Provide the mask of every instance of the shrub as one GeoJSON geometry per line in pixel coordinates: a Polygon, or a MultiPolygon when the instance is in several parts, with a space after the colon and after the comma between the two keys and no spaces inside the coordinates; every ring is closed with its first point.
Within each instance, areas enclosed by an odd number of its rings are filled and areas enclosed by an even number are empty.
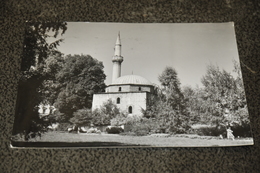
{"type": "Polygon", "coordinates": [[[125,119],[125,124],[130,125],[132,125],[140,122],[140,120],[141,122],[143,118],[141,116],[137,116],[133,115],[134,116],[127,116],[125,119]]]}
{"type": "MultiPolygon", "coordinates": [[[[221,135],[225,137],[227,136],[227,132],[226,131],[227,127],[223,125],[224,126],[206,126],[194,127],[193,129],[193,133],[203,136],[217,136],[221,135]]],[[[232,132],[233,130],[233,135],[237,137],[237,136],[244,137],[251,137],[251,130],[249,125],[242,125],[232,123],[234,124],[231,127],[232,132]]]]}
{"type": "Polygon", "coordinates": [[[59,131],[67,131],[69,127],[70,129],[72,126],[72,124],[70,123],[60,123],[56,130],[59,131]]]}
{"type": "Polygon", "coordinates": [[[252,137],[251,129],[249,124],[239,125],[236,124],[232,126],[231,129],[233,130],[233,134],[234,136],[247,137],[252,137]]]}
{"type": "Polygon", "coordinates": [[[118,134],[124,131],[122,128],[123,127],[117,126],[119,127],[113,126],[115,127],[106,128],[106,132],[110,134],[118,134]]]}
{"type": "Polygon", "coordinates": [[[84,108],[85,109],[80,109],[73,113],[73,117],[69,119],[70,122],[78,126],[81,126],[90,124],[91,120],[93,119],[91,110],[84,108]]]}
{"type": "Polygon", "coordinates": [[[128,126],[130,126],[130,128],[128,127],[130,131],[131,133],[132,131],[135,135],[139,136],[143,136],[147,135],[153,131],[153,129],[159,128],[158,127],[156,123],[156,122],[151,119],[140,117],[134,117],[130,119],[128,119],[128,126]]]}
{"type": "Polygon", "coordinates": [[[14,135],[11,137],[12,142],[13,141],[24,141],[25,137],[25,134],[21,133],[14,135]]]}
{"type": "Polygon", "coordinates": [[[226,127],[222,126],[213,127],[215,126],[211,127],[201,127],[195,130],[195,133],[199,134],[197,135],[206,136],[217,136],[221,135],[226,136],[226,127]]]}
{"type": "Polygon", "coordinates": [[[131,132],[133,132],[138,136],[144,136],[149,134],[150,130],[149,126],[147,124],[137,123],[132,125],[132,129],[131,132]]]}
{"type": "Polygon", "coordinates": [[[111,120],[111,125],[120,125],[124,124],[124,134],[126,135],[130,135],[132,136],[133,134],[137,136],[142,136],[147,135],[151,133],[165,133],[166,129],[167,128],[159,125],[162,123],[158,122],[158,119],[147,118],[139,116],[117,116],[111,120]]]}
{"type": "Polygon", "coordinates": [[[110,99],[102,105],[99,109],[95,109],[92,113],[93,117],[93,123],[97,125],[105,125],[110,124],[111,119],[113,119],[118,116],[122,114],[117,106],[113,103],[111,99],[110,99]]]}
{"type": "Polygon", "coordinates": [[[118,126],[126,124],[127,120],[128,119],[126,114],[122,113],[119,114],[115,117],[110,120],[110,124],[113,126],[118,126]]]}

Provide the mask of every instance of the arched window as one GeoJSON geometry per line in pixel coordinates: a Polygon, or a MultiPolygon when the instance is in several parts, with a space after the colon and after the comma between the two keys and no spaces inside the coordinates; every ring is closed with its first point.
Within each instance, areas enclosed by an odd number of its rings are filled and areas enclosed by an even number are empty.
{"type": "Polygon", "coordinates": [[[128,109],[128,111],[131,115],[132,111],[132,106],[129,106],[128,109]]]}
{"type": "Polygon", "coordinates": [[[121,91],[121,87],[119,87],[118,91],[121,91]]]}
{"type": "Polygon", "coordinates": [[[139,87],[139,91],[141,91],[141,87],[139,87]]]}
{"type": "Polygon", "coordinates": [[[115,103],[120,104],[120,98],[117,98],[117,102],[115,103]]]}

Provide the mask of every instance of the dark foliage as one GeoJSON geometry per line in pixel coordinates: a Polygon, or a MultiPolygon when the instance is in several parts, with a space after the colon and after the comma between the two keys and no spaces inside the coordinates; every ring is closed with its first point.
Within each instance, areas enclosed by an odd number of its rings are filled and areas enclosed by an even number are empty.
{"type": "Polygon", "coordinates": [[[106,132],[109,134],[118,134],[124,131],[121,127],[112,127],[110,128],[106,128],[106,132]]]}
{"type": "Polygon", "coordinates": [[[226,71],[224,70],[220,70],[218,66],[209,65],[207,68],[207,72],[202,78],[203,88],[192,88],[187,85],[184,89],[184,94],[191,117],[192,124],[206,124],[212,126],[213,128],[200,130],[205,134],[208,129],[208,133],[217,134],[217,130],[213,129],[221,126],[226,128],[231,125],[235,136],[251,136],[249,117],[247,109],[247,105],[244,90],[240,68],[238,63],[234,61],[234,72],[236,72],[235,77],[226,71]]]}
{"type": "Polygon", "coordinates": [[[58,91],[57,98],[54,105],[60,112],[64,113],[68,120],[73,116],[73,113],[80,109],[87,108],[91,108],[92,104],[93,94],[99,92],[104,91],[105,85],[104,81],[106,77],[103,70],[103,64],[97,60],[88,55],[69,55],[65,57],[63,66],[58,72],[56,76],[57,83],[58,87],[58,91]]]}
{"type": "Polygon", "coordinates": [[[59,123],[59,125],[56,130],[58,131],[67,132],[69,127],[70,128],[74,125],[70,123],[62,122],[64,123],[59,123]]]}
{"type": "Polygon", "coordinates": [[[216,127],[202,127],[198,129],[195,130],[195,133],[202,136],[218,136],[223,135],[221,136],[226,137],[227,135],[226,131],[226,127],[224,126],[220,126],[216,127]]]}
{"type": "Polygon", "coordinates": [[[87,109],[81,109],[77,110],[77,111],[73,113],[73,117],[72,118],[71,117],[69,121],[73,124],[79,127],[81,126],[90,125],[92,120],[93,120],[93,116],[92,115],[91,110],[87,109]]]}
{"type": "Polygon", "coordinates": [[[97,109],[92,112],[93,116],[93,124],[98,125],[107,125],[111,124],[111,120],[116,117],[122,115],[122,114],[117,106],[111,101],[113,100],[109,100],[103,104],[100,109],[97,109]]]}
{"type": "Polygon", "coordinates": [[[22,56],[21,71],[21,76],[18,87],[18,95],[16,109],[16,116],[14,124],[13,134],[24,133],[25,135],[25,139],[28,139],[30,133],[40,134],[40,131],[44,132],[46,128],[46,123],[43,119],[39,119],[38,111],[38,107],[37,107],[42,100],[43,93],[40,91],[43,86],[43,81],[48,79],[52,77],[52,74],[47,72],[45,64],[46,60],[48,57],[60,55],[60,54],[56,48],[62,40],[59,39],[52,43],[48,43],[45,38],[52,37],[56,38],[61,30],[62,35],[66,30],[66,23],[62,22],[53,23],[43,22],[41,23],[27,23],[25,30],[23,52],[22,56]],[[52,35],[48,35],[48,34],[51,30],[52,35]]]}
{"type": "Polygon", "coordinates": [[[189,122],[190,116],[189,112],[187,108],[186,101],[180,87],[180,82],[178,78],[177,79],[177,74],[176,70],[170,67],[166,67],[165,69],[159,77],[159,81],[161,82],[162,88],[155,88],[155,94],[151,96],[147,102],[147,109],[143,111],[144,116],[150,118],[155,118],[155,120],[158,124],[159,128],[155,131],[160,131],[170,133],[185,133],[189,130],[190,126],[189,122]]]}

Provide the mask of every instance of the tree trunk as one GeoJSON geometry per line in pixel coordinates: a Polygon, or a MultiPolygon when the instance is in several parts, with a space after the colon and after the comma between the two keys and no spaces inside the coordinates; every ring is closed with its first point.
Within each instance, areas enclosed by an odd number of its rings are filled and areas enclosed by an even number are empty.
{"type": "Polygon", "coordinates": [[[13,131],[13,135],[20,133],[24,133],[26,137],[30,132],[31,125],[31,121],[33,116],[38,116],[38,109],[35,109],[36,105],[37,107],[39,103],[39,94],[37,90],[42,82],[35,76],[25,81],[20,81],[18,86],[18,90],[16,106],[16,111],[14,124],[13,131]]]}

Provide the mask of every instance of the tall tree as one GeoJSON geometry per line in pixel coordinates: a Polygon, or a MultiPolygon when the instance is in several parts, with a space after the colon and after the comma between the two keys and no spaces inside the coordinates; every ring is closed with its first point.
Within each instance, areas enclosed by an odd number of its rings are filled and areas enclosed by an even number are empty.
{"type": "Polygon", "coordinates": [[[187,108],[190,114],[190,120],[191,124],[201,123],[202,122],[207,120],[204,120],[201,114],[205,111],[203,108],[203,103],[204,105],[203,99],[202,101],[203,97],[204,91],[200,88],[199,87],[193,88],[190,86],[184,86],[183,88],[183,92],[186,103],[187,108]]]}
{"type": "Polygon", "coordinates": [[[210,122],[215,125],[217,125],[217,126],[226,124],[228,120],[227,117],[224,116],[226,112],[231,105],[232,93],[232,89],[235,85],[232,84],[234,81],[233,77],[228,73],[225,70],[221,71],[218,66],[209,65],[207,68],[207,74],[203,76],[201,81],[204,86],[205,96],[205,101],[207,104],[207,116],[211,118],[210,122]]]}
{"type": "Polygon", "coordinates": [[[21,68],[21,78],[18,85],[18,95],[16,109],[16,115],[14,125],[13,134],[21,133],[24,132],[26,137],[31,132],[37,132],[44,129],[43,121],[42,123],[40,118],[39,120],[38,111],[38,106],[41,101],[41,92],[39,92],[44,80],[48,79],[51,75],[46,70],[46,59],[51,56],[55,56],[61,53],[57,49],[57,47],[62,40],[60,38],[52,43],[47,43],[47,38],[52,37],[56,38],[60,34],[58,33],[64,34],[67,28],[65,22],[47,23],[49,22],[35,23],[31,23],[27,22],[25,29],[23,50],[21,68]]]}
{"type": "Polygon", "coordinates": [[[155,86],[154,89],[154,90],[153,94],[148,95],[146,109],[142,109],[142,114],[143,112],[144,117],[149,118],[153,118],[158,117],[158,114],[160,110],[161,106],[163,102],[164,99],[165,101],[165,96],[162,92],[161,88],[159,86],[155,86]]]}
{"type": "Polygon", "coordinates": [[[58,55],[54,56],[51,56],[47,59],[45,65],[46,65],[45,72],[51,75],[47,79],[43,81],[43,87],[41,88],[42,98],[42,103],[45,104],[53,105],[60,91],[60,89],[61,85],[57,82],[56,77],[58,73],[62,68],[65,62],[65,59],[63,55],[58,55]]]}
{"type": "Polygon", "coordinates": [[[171,106],[173,110],[180,111],[181,114],[186,114],[187,112],[186,106],[185,103],[184,96],[181,90],[180,83],[179,79],[178,79],[176,70],[174,68],[170,67],[166,67],[165,69],[159,77],[159,81],[160,81],[163,88],[162,90],[165,94],[166,103],[170,105],[171,106]]]}
{"type": "Polygon", "coordinates": [[[175,69],[171,67],[166,67],[165,69],[159,77],[159,81],[161,82],[162,88],[158,88],[156,94],[150,98],[148,104],[147,109],[143,111],[144,115],[147,117],[155,117],[159,123],[161,127],[164,127],[167,131],[178,133],[182,133],[186,132],[189,128],[189,113],[186,107],[186,102],[183,94],[180,87],[180,82],[177,76],[177,73],[175,69]]]}
{"type": "Polygon", "coordinates": [[[91,108],[92,104],[93,94],[99,92],[104,91],[105,85],[104,81],[106,77],[103,70],[103,64],[89,55],[67,55],[64,60],[63,66],[56,76],[56,79],[59,86],[59,92],[56,100],[54,105],[60,112],[65,114],[66,118],[67,119],[71,118],[74,112],[80,109],[87,108],[91,108]]]}
{"type": "Polygon", "coordinates": [[[205,95],[204,99],[206,104],[204,105],[207,109],[206,115],[210,118],[210,122],[215,125],[226,125],[224,126],[235,124],[241,125],[244,124],[249,124],[246,101],[241,75],[240,69],[237,63],[234,61],[235,72],[237,72],[237,77],[235,78],[229,73],[224,70],[221,71],[218,66],[209,65],[207,71],[206,75],[204,75],[202,79],[202,83],[204,86],[205,95]]]}
{"type": "Polygon", "coordinates": [[[242,126],[250,126],[249,116],[247,106],[246,96],[244,88],[242,76],[241,71],[241,69],[238,62],[236,61],[234,61],[234,70],[233,70],[237,75],[236,80],[235,78],[236,87],[236,91],[235,97],[232,103],[233,103],[234,114],[236,115],[236,119],[238,119],[234,122],[242,126]]]}

